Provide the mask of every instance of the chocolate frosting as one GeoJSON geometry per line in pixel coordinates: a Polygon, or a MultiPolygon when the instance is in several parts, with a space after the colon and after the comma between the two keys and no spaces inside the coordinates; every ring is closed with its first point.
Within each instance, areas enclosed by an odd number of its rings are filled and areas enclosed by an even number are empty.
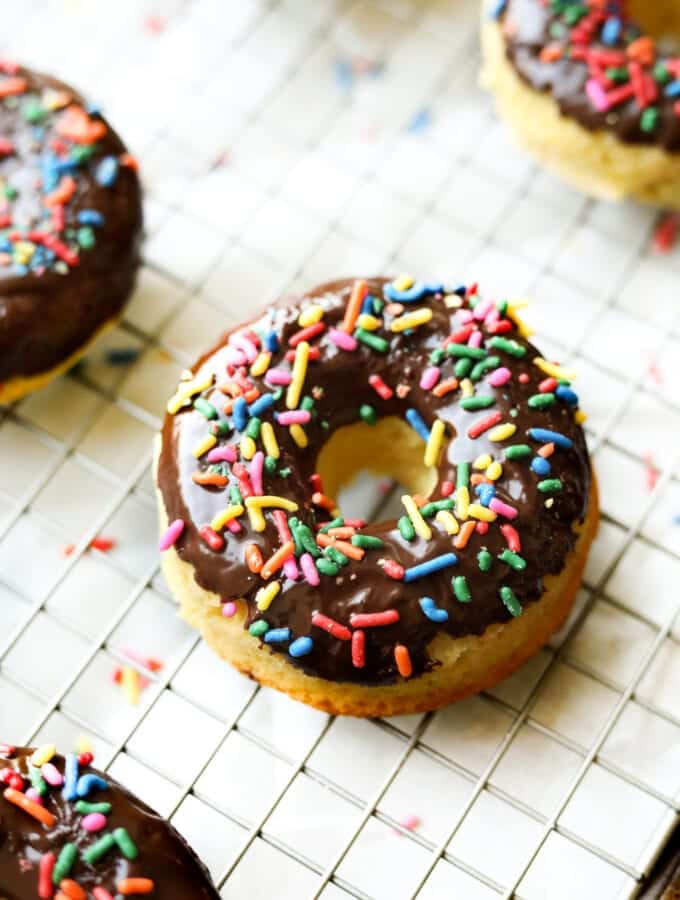
{"type": "MultiPolygon", "coordinates": [[[[528,428],[539,427],[562,433],[572,444],[571,449],[557,449],[550,459],[551,477],[561,479],[562,489],[550,497],[538,489],[539,477],[530,469],[530,459],[504,461],[502,475],[495,485],[497,496],[519,511],[512,524],[519,535],[526,567],[518,572],[497,558],[509,546],[499,527],[506,519],[490,523],[485,534],[475,531],[465,549],[454,551],[453,537],[431,519],[432,539],[404,540],[394,521],[367,524],[361,533],[381,537],[385,547],[367,551],[362,561],[350,561],[335,577],[323,576],[317,588],[304,579],[293,581],[277,572],[282,588],[265,613],[256,608],[256,592],[265,582],[243,562],[246,545],[256,543],[266,561],[281,543],[270,514],[264,532],[255,532],[243,515],[240,534],[225,532],[226,546],[220,553],[207,547],[198,530],[229,504],[229,485],[222,488],[200,486],[191,479],[197,471],[210,469],[205,455],[198,461],[191,452],[207,434],[207,420],[189,405],[164,420],[157,479],[169,522],[181,518],[186,525],[175,546],[182,560],[192,564],[197,584],[225,599],[244,598],[248,605],[248,624],[263,618],[271,628],[291,628],[291,639],[311,635],[315,644],[310,654],[288,660],[308,673],[328,679],[373,684],[387,684],[398,678],[394,655],[395,643],[408,647],[415,676],[434,665],[426,649],[440,629],[452,636],[481,635],[490,624],[509,621],[511,614],[499,597],[500,587],[509,586],[523,605],[540,600],[544,575],[560,573],[576,540],[572,526],[586,516],[591,471],[582,428],[575,422],[574,406],[557,402],[543,411],[527,406],[546,376],[533,361],[539,355],[508,319],[511,330],[503,334],[526,354],[522,358],[491,348],[513,375],[503,387],[492,388],[484,378],[475,385],[478,394],[493,396],[493,408],[475,412],[462,409],[460,389],[440,397],[418,385],[432,353],[460,328],[469,311],[450,308],[451,298],[438,293],[423,297],[416,305],[432,307],[432,320],[412,331],[390,333],[390,324],[399,312],[388,304],[383,312],[384,332],[390,336],[389,352],[379,353],[360,343],[354,353],[337,348],[325,332],[311,343],[320,349],[320,361],[310,362],[304,391],[315,397],[315,412],[305,429],[310,443],[300,450],[284,427],[274,425],[281,452],[276,473],[264,476],[264,493],[285,496],[298,504],[297,517],[313,529],[331,515],[312,503],[310,482],[320,448],[336,428],[357,422],[362,404],[373,405],[378,416],[404,416],[408,407],[417,410],[429,429],[437,417],[446,424],[447,438],[437,469],[437,484],[430,498],[442,499],[445,481],[455,482],[458,463],[475,461],[483,453],[502,461],[507,446],[529,442],[536,452],[541,445],[527,437],[528,428]],[[350,644],[311,624],[316,610],[347,627],[354,614],[398,609],[398,623],[366,629],[366,664],[362,669],[353,665],[350,644]],[[405,568],[453,551],[459,564],[408,583],[386,577],[384,560],[395,560],[405,568]],[[497,409],[501,421],[516,424],[516,435],[501,443],[491,441],[489,430],[473,440],[467,430],[497,409]],[[418,602],[427,596],[449,615],[445,624],[429,620],[418,602]],[[452,590],[452,576],[466,576],[472,600],[459,603],[452,590]],[[395,390],[390,400],[381,399],[368,382],[376,374],[395,390]],[[494,558],[489,572],[481,572],[477,554],[485,548],[494,558]]],[[[275,307],[248,327],[248,334],[276,332],[280,349],[272,355],[271,367],[291,369],[284,357],[301,311],[320,303],[327,328],[337,327],[345,312],[353,281],[345,280],[320,286],[300,300],[275,307]]],[[[223,382],[233,353],[229,334],[192,368],[199,378],[214,372],[217,383],[223,382]]],[[[226,397],[213,387],[202,393],[221,411],[226,397]]],[[[385,279],[370,279],[370,296],[382,297],[385,279]]],[[[454,359],[441,362],[442,378],[451,377],[454,359]]],[[[493,334],[492,326],[478,322],[487,345],[493,334]]],[[[264,392],[271,391],[265,377],[249,379],[264,392]]],[[[273,651],[287,653],[288,642],[269,645],[273,651]]],[[[240,441],[238,432],[220,440],[219,445],[240,441]]]]}
{"type": "MultiPolygon", "coordinates": [[[[87,802],[112,804],[105,829],[92,834],[82,828],[83,814],[76,811],[74,802],[66,800],[62,787],[49,787],[43,798],[44,808],[57,818],[53,827],[48,827],[0,795],[0,896],[5,900],[34,900],[38,896],[39,863],[44,854],[51,852],[58,858],[65,844],[74,843],[77,849],[76,859],[68,876],[86,890],[99,886],[105,888],[113,897],[117,896],[116,886],[123,878],[151,878],[155,886],[150,896],[165,900],[218,900],[218,895],[205,868],[176,829],[109,776],[89,766],[80,766],[80,774],[97,774],[107,782],[108,789],[93,789],[86,798],[87,802]],[[128,859],[116,845],[92,865],[83,860],[82,853],[102,837],[122,827],[126,830],[138,851],[137,859],[128,859]]],[[[28,779],[32,749],[18,748],[12,752],[0,752],[0,779],[7,768],[19,773],[30,788],[28,779]]],[[[50,762],[63,774],[66,760],[56,755],[50,762]]]]}
{"type": "Polygon", "coordinates": [[[101,325],[118,315],[132,289],[139,262],[138,246],[142,227],[141,191],[138,177],[120,138],[94,110],[86,113],[83,98],[70,87],[48,76],[2,61],[0,65],[0,92],[9,79],[25,78],[26,90],[0,100],[0,143],[8,144],[9,152],[0,152],[0,248],[0,383],[14,376],[29,376],[53,368],[85,344],[101,325]],[[47,206],[45,197],[66,178],[75,180],[75,189],[67,201],[47,206]],[[40,239],[31,242],[31,233],[58,238],[72,264],[46,251],[40,239]],[[38,249],[26,266],[16,260],[17,240],[36,244],[38,249]],[[76,118],[86,131],[73,140],[64,124],[67,117],[76,118]],[[102,183],[101,164],[105,160],[118,169],[111,184],[102,183]],[[94,225],[87,225],[92,211],[102,218],[94,225]]]}
{"type": "Polygon", "coordinates": [[[607,71],[616,68],[630,72],[631,56],[636,55],[627,48],[643,34],[640,28],[624,15],[622,2],[613,1],[605,12],[592,8],[576,24],[569,24],[566,13],[573,12],[574,3],[562,12],[553,12],[555,5],[537,0],[508,0],[500,16],[508,59],[525,82],[535,90],[551,94],[565,116],[573,119],[590,131],[608,131],[625,143],[658,145],[669,151],[680,151],[680,116],[676,110],[677,98],[666,94],[665,87],[680,76],[680,60],[655,51],[650,59],[641,66],[650,87],[656,86],[656,98],[643,107],[635,95],[607,109],[597,109],[586,91],[586,84],[595,74],[588,68],[596,66],[605,94],[629,83],[630,77],[623,74],[616,80],[607,77],[607,71]],[[619,37],[603,42],[602,30],[608,18],[620,22],[619,37]],[[645,129],[644,109],[655,110],[655,124],[645,129]],[[561,50],[559,57],[550,61],[541,55],[547,47],[561,50]],[[583,30],[593,33],[588,40],[574,39],[583,30]]]}

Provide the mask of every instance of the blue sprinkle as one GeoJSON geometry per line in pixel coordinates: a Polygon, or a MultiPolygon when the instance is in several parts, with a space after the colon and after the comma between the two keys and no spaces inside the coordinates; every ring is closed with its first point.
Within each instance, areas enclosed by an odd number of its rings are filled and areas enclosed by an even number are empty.
{"type": "Polygon", "coordinates": [[[384,293],[387,298],[394,302],[409,303],[417,301],[427,294],[433,294],[442,291],[444,286],[442,282],[432,283],[427,283],[416,281],[411,288],[401,291],[397,289],[391,284],[384,285],[384,293]]]}
{"type": "Polygon", "coordinates": [[[666,85],[664,92],[666,96],[673,98],[680,96],[680,80],[675,80],[666,85]]]}
{"type": "Polygon", "coordinates": [[[680,513],[674,515],[672,520],[674,525],[680,526],[680,513]]]}
{"type": "Polygon", "coordinates": [[[277,643],[289,641],[291,636],[291,630],[287,627],[271,629],[265,634],[263,639],[265,643],[277,643]]]}
{"type": "Polygon", "coordinates": [[[346,60],[337,59],[334,64],[335,78],[336,82],[340,88],[347,90],[351,88],[354,78],[351,65],[346,60]]]}
{"type": "Polygon", "coordinates": [[[265,334],[263,342],[266,350],[273,353],[277,351],[279,347],[279,343],[277,334],[274,330],[270,330],[265,334]]]}
{"type": "Polygon", "coordinates": [[[95,178],[100,185],[107,187],[111,187],[115,182],[117,178],[119,169],[119,163],[117,158],[113,156],[106,156],[101,160],[96,169],[95,174],[95,178]]]}
{"type": "Polygon", "coordinates": [[[452,292],[460,297],[465,297],[467,290],[466,285],[461,284],[456,287],[452,292]]]}
{"type": "Polygon", "coordinates": [[[104,225],[104,217],[100,212],[94,209],[83,209],[78,214],[78,220],[79,224],[100,227],[104,225]]]}
{"type": "Polygon", "coordinates": [[[59,159],[54,153],[44,153],[41,159],[41,174],[42,190],[45,195],[51,192],[57,187],[59,181],[59,159]]]}
{"type": "Polygon", "coordinates": [[[420,414],[413,407],[406,410],[405,416],[408,423],[421,437],[424,441],[428,442],[430,432],[420,414]]]}
{"type": "Polygon", "coordinates": [[[106,355],[107,362],[112,365],[123,365],[128,364],[136,360],[140,353],[139,349],[131,347],[129,348],[115,348],[108,351],[106,355]]]}
{"type": "Polygon", "coordinates": [[[273,405],[275,401],[273,393],[265,393],[255,400],[248,408],[251,416],[255,417],[259,417],[268,409],[273,405]]]}
{"type": "Polygon", "coordinates": [[[443,569],[457,564],[459,558],[453,553],[446,553],[409,568],[404,571],[403,581],[407,583],[434,573],[443,569]]]}
{"type": "Polygon", "coordinates": [[[422,597],[419,601],[422,610],[426,617],[433,622],[442,623],[448,621],[449,615],[447,611],[436,606],[433,599],[429,597],[422,597]]]}
{"type": "Polygon", "coordinates": [[[86,111],[90,117],[101,117],[102,113],[101,108],[97,103],[91,103],[86,106],[86,111]]]}
{"type": "Polygon", "coordinates": [[[77,796],[81,798],[87,797],[92,790],[106,790],[108,787],[108,783],[96,774],[90,773],[81,776],[78,780],[77,785],[77,796]]]}
{"type": "Polygon", "coordinates": [[[570,405],[578,405],[578,395],[570,388],[563,385],[559,385],[554,392],[557,398],[561,401],[570,405]]]}
{"type": "Polygon", "coordinates": [[[601,38],[604,44],[611,46],[615,44],[619,39],[622,29],[622,23],[619,17],[611,16],[606,21],[601,32],[601,38]]]}
{"type": "Polygon", "coordinates": [[[476,489],[476,493],[480,502],[483,506],[488,507],[491,500],[496,494],[495,488],[492,484],[480,483],[476,489]]]}
{"type": "Polygon", "coordinates": [[[5,238],[1,238],[0,241],[0,251],[7,253],[11,253],[13,248],[12,243],[5,238]]]}
{"type": "Polygon", "coordinates": [[[548,460],[540,456],[537,456],[532,459],[531,466],[532,471],[541,476],[548,475],[551,471],[551,466],[548,460]]]}
{"type": "Polygon", "coordinates": [[[530,428],[528,433],[531,438],[542,443],[553,443],[562,449],[571,449],[574,443],[566,436],[560,433],[546,429],[538,428],[530,428]]]}
{"type": "Polygon", "coordinates": [[[305,656],[312,652],[314,645],[313,638],[306,636],[297,639],[291,643],[288,650],[289,654],[295,658],[305,656]]]}
{"type": "Polygon", "coordinates": [[[425,108],[420,110],[412,117],[407,126],[407,130],[409,133],[416,134],[423,132],[432,124],[432,115],[429,109],[425,108]]]}
{"type": "Polygon", "coordinates": [[[373,296],[367,295],[364,299],[362,304],[361,311],[362,314],[366,314],[373,315],[374,310],[373,303],[373,296]]]}
{"type": "Polygon", "coordinates": [[[499,19],[502,14],[505,10],[507,5],[507,0],[496,0],[496,1],[489,11],[489,18],[493,20],[499,19]]]}
{"type": "Polygon", "coordinates": [[[78,797],[78,793],[77,789],[78,785],[79,767],[78,757],[72,753],[68,753],[65,760],[64,780],[63,795],[66,801],[71,802],[75,801],[78,797]]]}
{"type": "Polygon", "coordinates": [[[233,424],[237,431],[244,431],[247,426],[249,415],[249,410],[248,405],[244,397],[240,396],[234,400],[232,410],[233,424]]]}

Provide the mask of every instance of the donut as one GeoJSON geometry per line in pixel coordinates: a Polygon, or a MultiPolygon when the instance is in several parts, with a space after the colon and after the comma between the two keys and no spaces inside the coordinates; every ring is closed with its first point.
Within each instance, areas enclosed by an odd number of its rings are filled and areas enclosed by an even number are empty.
{"type": "Polygon", "coordinates": [[[455,287],[403,277],[344,280],[322,285],[299,299],[280,302],[254,321],[225,335],[184,377],[169,402],[159,441],[157,467],[163,572],[187,622],[200,630],[212,649],[243,672],[302,701],[332,713],[373,716],[433,709],[495,684],[539,649],[569,612],[597,521],[597,500],[572,375],[531,347],[514,305],[481,297],[475,285],[455,287]],[[344,516],[333,498],[362,469],[389,476],[405,487],[398,521],[366,522],[344,516]]]}
{"type": "Polygon", "coordinates": [[[175,828],[109,776],[91,767],[92,754],[58,756],[54,745],[26,748],[0,744],[0,896],[9,900],[34,900],[39,897],[57,900],[118,900],[122,897],[143,895],[164,900],[218,900],[219,895],[202,863],[175,828]]]}
{"type": "Polygon", "coordinates": [[[579,3],[538,0],[488,0],[482,25],[483,66],[482,81],[494,94],[500,112],[526,148],[548,168],[585,193],[605,199],[633,198],[646,203],[680,209],[680,54],[673,55],[658,48],[655,37],[680,32],[680,9],[674,0],[636,0],[627,4],[622,0],[585,0],[579,3]]]}
{"type": "Polygon", "coordinates": [[[0,403],[7,404],[40,387],[75,364],[99,335],[115,323],[132,289],[139,262],[138,247],[142,223],[141,195],[136,163],[114,131],[96,109],[88,106],[79,94],[61,81],[0,59],[0,403]]]}

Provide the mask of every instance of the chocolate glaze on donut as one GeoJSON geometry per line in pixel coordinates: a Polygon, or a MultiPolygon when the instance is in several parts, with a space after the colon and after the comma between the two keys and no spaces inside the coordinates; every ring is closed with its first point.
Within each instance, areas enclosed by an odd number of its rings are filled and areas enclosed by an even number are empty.
{"type": "MultiPolygon", "coordinates": [[[[38,893],[41,858],[51,853],[58,859],[65,845],[72,843],[76,848],[75,860],[67,876],[92,895],[92,890],[97,887],[105,889],[112,898],[118,895],[116,885],[124,879],[143,878],[153,880],[154,888],[150,896],[166,900],[218,900],[218,895],[205,868],[176,829],[110,777],[89,766],[80,765],[78,775],[96,774],[107,782],[108,787],[102,790],[95,786],[84,799],[91,803],[111,803],[106,826],[99,832],[89,832],[81,825],[86,815],[75,810],[76,801],[66,800],[64,788],[48,786],[43,796],[43,807],[56,818],[50,828],[0,795],[0,896],[5,900],[30,900],[47,895],[38,893]],[[95,862],[87,863],[82,854],[105,835],[110,835],[120,828],[125,829],[138,852],[135,859],[127,858],[119,846],[114,845],[95,862]]],[[[30,786],[29,771],[40,774],[40,769],[30,764],[32,749],[10,748],[0,744],[0,790],[7,791],[6,777],[12,771],[24,778],[23,794],[30,786]]],[[[55,755],[50,761],[63,776],[66,759],[55,755]]]]}
{"type": "MultiPolygon", "coordinates": [[[[501,518],[475,531],[464,549],[455,549],[454,537],[430,517],[431,539],[404,540],[394,521],[367,524],[360,533],[380,537],[383,549],[367,549],[363,561],[350,560],[335,577],[322,575],[318,588],[301,578],[296,582],[277,572],[282,588],[264,613],[256,605],[257,590],[266,582],[243,561],[247,545],[255,543],[266,561],[281,544],[270,513],[263,533],[254,531],[246,515],[239,517],[240,533],[223,532],[227,547],[218,552],[208,547],[198,530],[229,504],[229,492],[236,479],[232,468],[225,487],[204,487],[191,480],[197,471],[211,470],[205,454],[198,461],[191,452],[208,434],[210,423],[190,404],[164,420],[157,480],[169,521],[180,519],[186,524],[175,546],[182,560],[192,564],[197,584],[225,599],[246,598],[249,624],[264,618],[271,629],[291,628],[291,640],[311,635],[314,649],[306,655],[289,660],[311,675],[366,684],[387,684],[399,677],[394,655],[397,644],[408,648],[414,676],[433,666],[426,647],[441,629],[453,637],[482,634],[489,624],[509,621],[511,612],[500,599],[500,587],[510,587],[522,605],[540,600],[544,575],[560,573],[576,540],[572,526],[586,516],[591,472],[583,432],[575,420],[576,396],[563,384],[561,393],[569,402],[554,399],[544,410],[527,405],[545,387],[546,375],[534,361],[540,354],[521,335],[511,313],[479,299],[475,288],[447,294],[418,283],[402,296],[421,293],[417,301],[402,304],[404,314],[423,307],[432,309],[432,320],[412,330],[394,334],[389,328],[401,310],[389,301],[381,311],[384,326],[374,333],[389,339],[388,352],[377,352],[359,341],[353,353],[337,348],[328,333],[341,324],[354,283],[346,280],[320,286],[299,301],[275,308],[237,333],[277,336],[279,349],[272,354],[271,368],[291,370],[286,358],[301,310],[317,304],[323,308],[324,331],[310,342],[320,350],[320,360],[309,363],[303,393],[314,398],[312,418],[305,428],[309,444],[302,450],[270,413],[285,411],[285,394],[262,419],[273,422],[281,453],[275,475],[264,474],[264,492],[293,500],[299,507],[295,515],[314,532],[331,514],[313,504],[311,480],[320,448],[337,428],[357,422],[362,404],[373,406],[379,418],[390,415],[404,418],[408,409],[416,409],[429,430],[438,417],[446,424],[446,440],[437,469],[437,485],[429,500],[442,500],[448,482],[455,483],[460,463],[471,463],[487,452],[504,467],[495,487],[498,498],[517,509],[516,520],[501,518]],[[489,398],[489,408],[470,412],[461,407],[461,388],[440,396],[419,386],[422,374],[452,334],[458,342],[469,318],[479,335],[486,372],[464,388],[489,398]],[[315,610],[350,629],[352,614],[394,610],[399,611],[398,623],[365,629],[366,663],[360,668],[353,664],[349,639],[341,640],[311,622],[315,610]],[[537,488],[542,477],[531,470],[532,457],[544,444],[527,436],[530,428],[548,429],[563,434],[570,449],[556,448],[549,460],[550,476],[561,481],[560,492],[548,495],[537,488]],[[405,569],[453,551],[459,563],[413,581],[395,580],[386,574],[385,560],[394,560],[405,569]],[[515,424],[516,434],[502,442],[490,440],[491,429],[471,439],[468,430],[497,411],[499,422],[515,424]],[[509,523],[517,532],[526,566],[518,571],[497,558],[508,549],[508,539],[498,526],[509,523]],[[419,601],[425,596],[448,613],[448,621],[437,623],[425,615],[419,601]],[[472,601],[459,603],[452,589],[452,577],[466,577],[472,601]],[[507,366],[513,378],[496,389],[487,382],[489,372],[507,366]],[[507,460],[507,447],[529,443],[533,449],[527,459],[507,460]],[[377,374],[392,390],[391,399],[381,399],[368,380],[377,374]],[[478,556],[486,548],[493,559],[489,571],[481,571],[478,556]],[[473,318],[469,305],[488,312],[481,320],[473,318]]],[[[229,380],[226,368],[235,360],[232,332],[194,366],[195,382],[214,372],[217,385],[229,380]]],[[[227,397],[214,387],[201,392],[219,411],[219,421],[231,421],[222,412],[227,397]]],[[[400,296],[384,279],[369,279],[369,297],[382,298],[384,292],[400,296]]],[[[441,381],[452,377],[458,357],[446,353],[440,363],[441,381]]],[[[272,392],[266,376],[248,378],[261,392],[272,392]]],[[[218,440],[218,447],[241,440],[238,431],[218,440]]],[[[290,642],[269,644],[273,651],[286,653],[290,642]]]]}
{"type": "Polygon", "coordinates": [[[138,246],[142,225],[141,190],[134,164],[119,137],[102,117],[86,107],[82,96],[61,81],[0,60],[0,314],[0,383],[14,376],[29,376],[51,369],[82,347],[100,326],[118,314],[131,291],[139,261],[138,246]],[[69,186],[64,203],[53,193],[69,186]],[[117,169],[112,181],[106,176],[106,167],[117,169]],[[54,256],[49,242],[57,240],[58,255],[54,256]],[[88,213],[102,218],[88,225],[88,213]],[[20,253],[24,243],[28,244],[26,257],[20,253]]]}
{"type": "Polygon", "coordinates": [[[623,13],[624,4],[615,0],[608,4],[592,1],[582,4],[583,13],[576,22],[567,18],[579,5],[567,4],[564,11],[554,12],[554,4],[537,0],[508,0],[497,5],[497,14],[503,29],[507,56],[522,79],[535,90],[551,94],[564,115],[575,120],[590,131],[603,130],[611,132],[624,143],[658,145],[670,151],[680,150],[680,110],[676,88],[680,75],[680,59],[657,52],[653,41],[623,13]]]}

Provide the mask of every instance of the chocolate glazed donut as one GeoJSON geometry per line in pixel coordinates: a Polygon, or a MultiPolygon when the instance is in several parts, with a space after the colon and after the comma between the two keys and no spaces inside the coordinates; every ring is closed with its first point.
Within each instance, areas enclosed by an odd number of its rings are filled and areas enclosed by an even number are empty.
{"type": "Polygon", "coordinates": [[[90,339],[118,316],[133,287],[139,260],[138,247],[142,224],[141,193],[135,162],[116,133],[95,110],[88,110],[82,97],[65,83],[5,61],[0,61],[0,400],[10,400],[40,384],[31,385],[30,378],[48,374],[84,349],[90,339]],[[12,387],[13,379],[26,379],[28,385],[12,387]]]}
{"type": "Polygon", "coordinates": [[[40,898],[81,896],[71,885],[67,894],[58,890],[66,879],[97,900],[109,900],[118,895],[147,895],[164,900],[218,900],[219,896],[205,868],[176,829],[110,777],[91,767],[89,759],[70,754],[65,758],[56,754],[53,746],[46,745],[36,750],[0,745],[0,896],[5,900],[33,900],[40,898]]]}
{"type": "Polygon", "coordinates": [[[585,520],[592,495],[589,461],[575,395],[563,370],[544,360],[520,332],[510,305],[481,299],[475,286],[446,292],[443,285],[370,279],[366,282],[339,281],[320,286],[297,302],[279,306],[228,336],[198,362],[171,401],[163,428],[157,477],[164,521],[172,524],[161,545],[187,566],[199,588],[227,602],[229,614],[236,599],[247,607],[245,640],[256,641],[315,678],[367,686],[393,685],[426,673],[439,664],[427,647],[442,632],[454,639],[482,635],[494,624],[510,622],[540,600],[546,577],[561,573],[578,538],[573,526],[585,520]],[[405,443],[413,442],[429,474],[428,497],[404,496],[405,514],[398,522],[363,523],[344,520],[324,492],[316,470],[329,446],[349,426],[360,429],[348,455],[330,462],[330,479],[353,455],[361,468],[372,431],[393,422],[410,424],[385,439],[401,442],[370,451],[377,468],[388,470],[405,443]],[[296,387],[301,352],[306,357],[304,382],[296,387]],[[273,503],[257,512],[260,493],[273,503]]]}

